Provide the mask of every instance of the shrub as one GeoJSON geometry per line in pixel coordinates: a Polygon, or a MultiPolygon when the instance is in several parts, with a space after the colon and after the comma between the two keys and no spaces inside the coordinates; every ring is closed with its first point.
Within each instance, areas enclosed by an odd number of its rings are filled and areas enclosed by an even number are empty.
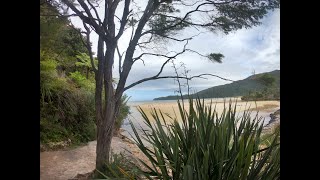
{"type": "Polygon", "coordinates": [[[110,162],[111,163],[107,164],[107,169],[102,172],[97,170],[95,170],[95,179],[99,179],[103,178],[110,179],[134,179],[137,175],[138,171],[137,167],[134,162],[133,159],[122,153],[118,153],[120,154],[112,154],[111,157],[110,162]]]}
{"type": "Polygon", "coordinates": [[[231,101],[227,109],[226,106],[219,117],[216,111],[212,108],[212,104],[205,106],[203,101],[197,99],[196,102],[189,100],[189,110],[184,110],[179,102],[179,114],[183,122],[179,123],[174,117],[174,124],[166,124],[166,118],[161,111],[159,113],[154,109],[152,114],[153,120],[151,121],[141,108],[139,110],[143,117],[149,129],[141,131],[144,135],[141,138],[135,127],[131,124],[135,135],[134,139],[139,148],[150,160],[151,166],[141,160],[140,161],[149,170],[145,171],[141,168],[140,170],[147,179],[197,179],[201,180],[212,179],[248,179],[252,180],[265,179],[280,179],[280,152],[279,131],[268,138],[271,142],[267,147],[261,138],[263,126],[262,119],[257,116],[252,119],[250,115],[252,111],[244,111],[241,117],[236,117],[236,105],[232,107],[231,101]],[[142,138],[151,145],[146,146],[142,138]]]}
{"type": "Polygon", "coordinates": [[[121,102],[120,111],[118,116],[115,122],[114,129],[115,127],[115,133],[118,133],[119,130],[124,121],[125,117],[126,119],[127,117],[130,113],[130,108],[127,104],[128,99],[129,99],[127,95],[123,95],[121,98],[121,102]]]}
{"type": "Polygon", "coordinates": [[[71,72],[70,74],[70,78],[76,83],[78,87],[81,87],[93,93],[94,93],[95,86],[94,82],[90,81],[91,80],[85,79],[87,78],[78,71],[74,71],[76,72],[71,72]]]}
{"type": "Polygon", "coordinates": [[[73,82],[66,77],[59,77],[57,71],[57,62],[46,58],[42,52],[42,59],[40,62],[40,132],[40,142],[45,144],[49,142],[55,142],[64,141],[70,138],[74,144],[91,141],[95,139],[96,130],[94,116],[94,94],[86,89],[84,88],[77,88],[73,82]]]}
{"type": "MultiPolygon", "coordinates": [[[[96,139],[95,108],[94,90],[95,86],[93,80],[87,79],[79,71],[71,72],[69,76],[65,77],[59,77],[57,70],[58,63],[55,61],[50,59],[50,57],[46,57],[44,52],[41,52],[40,71],[40,138],[40,142],[45,144],[49,142],[55,142],[66,141],[67,139],[71,139],[73,144],[83,143],[96,139]]],[[[119,117],[117,118],[115,127],[117,131],[121,126],[124,118],[126,118],[129,112],[129,106],[125,105],[128,99],[127,96],[123,96],[120,109],[119,117]]]]}

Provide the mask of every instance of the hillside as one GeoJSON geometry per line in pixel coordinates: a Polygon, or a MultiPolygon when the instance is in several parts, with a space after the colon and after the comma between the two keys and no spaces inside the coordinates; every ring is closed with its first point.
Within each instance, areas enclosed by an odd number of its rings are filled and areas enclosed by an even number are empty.
{"type": "MultiPolygon", "coordinates": [[[[196,94],[192,94],[192,97],[196,97],[198,96],[201,98],[221,98],[226,97],[243,96],[247,94],[251,91],[251,92],[256,91],[260,91],[262,90],[267,86],[263,85],[259,80],[258,82],[259,77],[260,77],[265,74],[268,74],[275,78],[275,88],[279,89],[280,87],[280,70],[274,70],[274,71],[263,73],[258,74],[250,76],[248,78],[230,83],[224,85],[216,86],[200,91],[196,94]]],[[[171,95],[173,96],[169,96],[156,98],[153,100],[174,100],[179,98],[181,96],[171,95]]],[[[185,94],[184,98],[188,97],[185,94]]]]}

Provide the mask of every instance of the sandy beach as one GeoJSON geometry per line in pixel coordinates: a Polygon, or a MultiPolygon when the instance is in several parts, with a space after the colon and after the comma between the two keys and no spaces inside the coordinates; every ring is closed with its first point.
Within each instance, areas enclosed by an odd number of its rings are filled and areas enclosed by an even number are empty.
{"type": "MultiPolygon", "coordinates": [[[[228,107],[229,103],[229,100],[231,100],[232,106],[233,108],[235,104],[237,107],[237,112],[242,112],[245,110],[252,110],[253,112],[257,112],[262,116],[272,113],[280,108],[280,101],[258,101],[256,102],[252,101],[246,102],[248,101],[242,101],[239,96],[238,98],[225,98],[205,99],[204,102],[206,105],[210,105],[212,102],[212,107],[216,107],[215,108],[218,114],[221,114],[224,108],[224,106],[228,107]]],[[[153,119],[151,115],[152,110],[155,109],[159,112],[159,110],[163,113],[168,115],[172,117],[176,117],[175,114],[176,114],[179,120],[179,110],[178,105],[176,101],[153,101],[151,102],[141,103],[138,105],[131,107],[134,108],[140,107],[147,115],[151,120],[153,119]]],[[[188,101],[184,102],[185,109],[189,109],[189,105],[188,101]]],[[[166,118],[169,120],[170,122],[170,118],[166,118]]]]}

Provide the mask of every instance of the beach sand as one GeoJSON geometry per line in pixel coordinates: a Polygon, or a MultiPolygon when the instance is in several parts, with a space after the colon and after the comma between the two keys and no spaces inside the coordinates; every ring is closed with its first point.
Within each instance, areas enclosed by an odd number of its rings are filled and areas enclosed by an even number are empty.
{"type": "MultiPolygon", "coordinates": [[[[255,112],[259,111],[259,114],[272,113],[278,109],[280,108],[280,101],[259,101],[255,102],[253,101],[246,102],[248,101],[243,101],[239,98],[231,98],[232,106],[237,105],[237,112],[242,112],[245,110],[251,110],[255,112]]],[[[139,107],[145,112],[148,117],[152,120],[151,112],[155,109],[159,112],[159,110],[164,114],[166,114],[172,117],[176,117],[175,114],[177,115],[179,121],[179,110],[177,102],[173,101],[163,102],[165,101],[152,101],[154,102],[143,103],[136,107],[139,107]]],[[[229,100],[231,99],[225,99],[226,101],[225,102],[223,98],[220,98],[216,99],[205,99],[204,102],[206,105],[210,105],[212,102],[212,107],[215,107],[216,111],[217,111],[218,115],[222,113],[224,106],[228,107],[229,105],[229,100]]],[[[185,101],[184,104],[186,110],[188,110],[189,106],[189,105],[188,101],[185,101]]],[[[166,118],[166,120],[170,121],[170,118],[166,118]]]]}

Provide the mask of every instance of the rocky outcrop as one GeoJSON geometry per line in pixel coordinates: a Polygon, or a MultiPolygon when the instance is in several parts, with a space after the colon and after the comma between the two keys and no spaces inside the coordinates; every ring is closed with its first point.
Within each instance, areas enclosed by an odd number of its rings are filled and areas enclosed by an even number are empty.
{"type": "Polygon", "coordinates": [[[275,112],[271,114],[270,115],[271,119],[268,124],[269,125],[273,123],[280,122],[280,109],[275,112]]]}
{"type": "Polygon", "coordinates": [[[271,118],[267,125],[265,125],[263,129],[263,133],[269,133],[273,131],[276,126],[277,128],[278,124],[280,127],[280,109],[274,112],[275,113],[270,114],[270,118],[271,118]]]}

